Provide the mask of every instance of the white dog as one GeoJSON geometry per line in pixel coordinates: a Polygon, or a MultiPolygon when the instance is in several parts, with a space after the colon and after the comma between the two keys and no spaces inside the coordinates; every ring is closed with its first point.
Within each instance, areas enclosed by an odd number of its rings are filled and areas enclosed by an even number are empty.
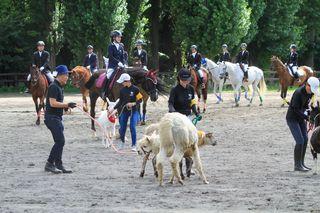
{"type": "Polygon", "coordinates": [[[108,111],[114,108],[114,106],[118,103],[119,99],[118,98],[116,102],[111,102],[107,97],[108,109],[108,110],[106,110],[102,111],[98,119],[97,118],[98,123],[102,126],[102,144],[106,147],[104,148],[108,148],[110,147],[112,142],[112,138],[115,137],[116,133],[116,117],[114,116],[110,116],[108,113],[108,111]]]}

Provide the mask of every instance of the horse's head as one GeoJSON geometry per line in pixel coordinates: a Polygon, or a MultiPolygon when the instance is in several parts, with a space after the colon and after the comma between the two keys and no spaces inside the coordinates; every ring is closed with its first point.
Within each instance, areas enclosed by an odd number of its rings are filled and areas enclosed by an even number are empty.
{"type": "Polygon", "coordinates": [[[226,62],[218,62],[217,67],[219,74],[219,76],[221,79],[227,76],[227,66],[226,62]]]}
{"type": "Polygon", "coordinates": [[[72,85],[78,88],[80,87],[80,84],[83,79],[84,79],[86,72],[88,72],[88,70],[84,67],[80,66],[76,66],[76,67],[72,69],[70,73],[72,85]]]}
{"type": "Polygon", "coordinates": [[[32,84],[36,84],[38,80],[40,77],[41,73],[38,67],[34,66],[31,66],[30,68],[31,82],[32,84]]]}
{"type": "Polygon", "coordinates": [[[315,127],[319,126],[320,122],[320,114],[319,101],[317,101],[317,105],[315,106],[311,105],[310,120],[311,123],[315,125],[315,127]]]}
{"type": "Polygon", "coordinates": [[[145,75],[145,79],[142,83],[142,88],[147,92],[150,97],[151,101],[155,102],[158,98],[158,89],[157,85],[158,85],[157,71],[155,70],[149,70],[145,75]]]}
{"type": "Polygon", "coordinates": [[[280,59],[276,56],[272,56],[270,60],[271,60],[270,70],[272,70],[276,71],[280,69],[281,68],[285,68],[285,66],[280,59]]]}

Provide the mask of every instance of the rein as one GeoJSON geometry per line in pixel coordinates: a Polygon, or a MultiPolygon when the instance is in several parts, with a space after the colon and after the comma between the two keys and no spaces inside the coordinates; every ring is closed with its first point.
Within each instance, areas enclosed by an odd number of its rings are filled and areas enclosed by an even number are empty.
{"type": "Polygon", "coordinates": [[[76,71],[77,77],[80,76],[82,77],[78,79],[80,80],[78,80],[74,83],[72,84],[76,85],[79,85],[80,87],[80,84],[83,80],[85,76],[85,74],[82,75],[82,76],[77,72],[76,71]]]}
{"type": "Polygon", "coordinates": [[[39,70],[36,70],[36,72],[38,75],[35,81],[31,80],[31,84],[32,86],[36,86],[39,82],[39,81],[41,74],[39,70]]]}

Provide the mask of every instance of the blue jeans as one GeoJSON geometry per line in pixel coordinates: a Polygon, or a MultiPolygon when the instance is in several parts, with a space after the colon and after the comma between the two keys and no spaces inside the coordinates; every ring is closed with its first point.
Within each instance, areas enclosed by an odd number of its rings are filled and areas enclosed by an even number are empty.
{"type": "Polygon", "coordinates": [[[120,136],[121,141],[124,142],[125,140],[125,136],[127,125],[129,118],[130,116],[130,129],[132,142],[132,146],[135,146],[136,144],[136,126],[139,120],[139,112],[137,111],[123,111],[120,116],[119,118],[120,128],[119,130],[120,136]]]}
{"type": "Polygon", "coordinates": [[[308,142],[307,126],[305,121],[289,120],[287,120],[287,124],[293,136],[296,143],[297,144],[304,144],[308,142]]]}
{"type": "Polygon", "coordinates": [[[62,156],[63,148],[65,143],[65,139],[63,131],[64,131],[64,127],[62,122],[62,118],[58,116],[45,114],[45,119],[44,121],[47,127],[51,132],[54,140],[54,144],[51,150],[48,160],[48,162],[57,164],[58,165],[62,163],[62,156]]]}

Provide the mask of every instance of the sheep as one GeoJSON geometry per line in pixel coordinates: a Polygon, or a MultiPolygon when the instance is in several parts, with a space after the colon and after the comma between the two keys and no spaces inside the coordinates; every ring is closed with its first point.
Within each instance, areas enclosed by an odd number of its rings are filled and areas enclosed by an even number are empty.
{"type": "MultiPolygon", "coordinates": [[[[157,131],[156,127],[158,127],[158,124],[152,124],[146,128],[144,137],[137,142],[137,150],[139,155],[145,154],[143,155],[145,155],[143,159],[142,168],[141,167],[140,177],[144,176],[146,164],[148,160],[151,153],[152,153],[156,156],[159,153],[160,143],[159,135],[157,135],[157,131]]],[[[205,145],[212,145],[212,146],[216,145],[216,141],[215,141],[212,133],[206,133],[202,131],[198,131],[198,146],[201,147],[205,145]]],[[[187,177],[190,177],[191,173],[191,170],[193,162],[192,158],[191,158],[193,154],[193,150],[190,148],[188,148],[183,157],[186,159],[186,169],[187,177]]],[[[158,174],[156,170],[156,161],[155,156],[152,160],[154,171],[154,175],[158,178],[158,174]]],[[[180,174],[182,178],[183,179],[185,178],[184,177],[182,169],[182,160],[179,164],[180,168],[180,174]]]]}
{"type": "Polygon", "coordinates": [[[102,143],[106,149],[110,147],[112,142],[112,138],[116,136],[116,119],[115,117],[111,117],[108,115],[108,111],[109,110],[113,109],[114,106],[118,103],[119,99],[116,100],[116,102],[111,102],[107,97],[108,108],[109,109],[107,110],[102,111],[97,121],[101,126],[102,128],[102,143]]]}
{"type": "Polygon", "coordinates": [[[181,185],[183,184],[178,168],[178,164],[182,159],[184,154],[188,148],[192,148],[193,152],[193,157],[195,164],[195,166],[204,183],[209,184],[203,172],[201,161],[199,154],[198,144],[198,135],[196,127],[192,123],[186,116],[179,113],[166,113],[162,118],[159,123],[159,129],[158,127],[159,135],[160,147],[159,152],[156,157],[156,166],[158,174],[159,185],[162,186],[163,184],[163,163],[168,157],[171,164],[172,170],[172,175],[170,179],[169,183],[173,183],[174,177],[176,177],[181,185]]]}

